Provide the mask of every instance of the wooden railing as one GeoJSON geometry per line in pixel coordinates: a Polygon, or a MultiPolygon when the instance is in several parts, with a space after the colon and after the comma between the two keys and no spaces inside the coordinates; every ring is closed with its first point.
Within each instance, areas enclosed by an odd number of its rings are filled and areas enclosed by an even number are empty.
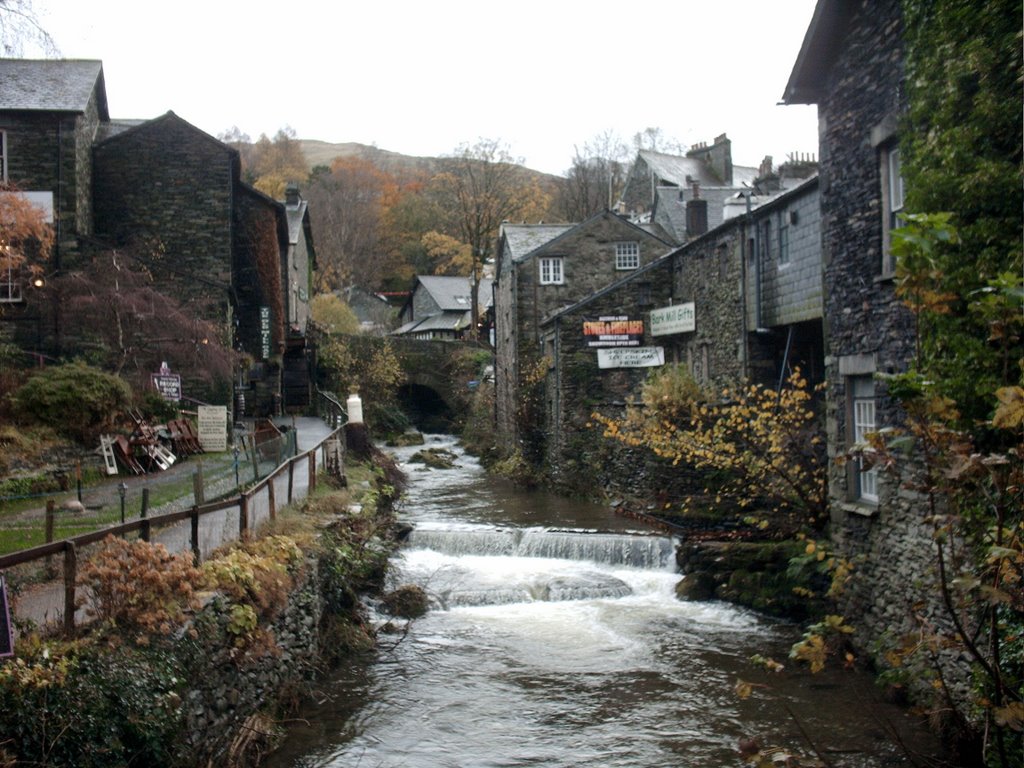
{"type": "MultiPolygon", "coordinates": [[[[134,534],[149,542],[154,528],[166,528],[190,521],[188,544],[197,565],[204,555],[200,548],[200,521],[202,517],[234,508],[238,510],[237,538],[245,538],[258,524],[252,502],[266,493],[268,520],[275,520],[277,513],[277,490],[274,484],[287,478],[286,504],[292,503],[298,490],[295,483],[297,469],[304,461],[308,479],[301,499],[315,491],[318,453],[322,454],[319,465],[323,468],[337,461],[339,455],[336,440],[344,440],[342,427],[338,427],[314,447],[283,462],[275,470],[234,497],[206,504],[196,505],[186,510],[145,517],[113,525],[88,533],[0,556],[0,573],[17,566],[42,561],[49,576],[56,578],[52,561],[57,556],[63,557],[63,630],[69,634],[74,631],[77,606],[77,589],[78,557],[81,550],[110,536],[125,537],[134,534]]],[[[185,547],[178,547],[173,551],[181,551],[185,547]]]]}

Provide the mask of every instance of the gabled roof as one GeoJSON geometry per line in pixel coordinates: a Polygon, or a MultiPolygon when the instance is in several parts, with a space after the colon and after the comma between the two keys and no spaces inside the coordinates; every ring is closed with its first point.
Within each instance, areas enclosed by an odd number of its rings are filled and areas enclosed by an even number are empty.
{"type": "MultiPolygon", "coordinates": [[[[417,277],[418,285],[428,292],[440,309],[445,312],[452,311],[469,311],[472,305],[470,277],[450,276],[435,276],[423,275],[417,277]]],[[[488,278],[482,278],[477,288],[478,305],[480,309],[485,309],[491,305],[493,295],[491,289],[492,281],[488,278]]]]}
{"type": "Polygon", "coordinates": [[[511,257],[512,261],[520,261],[533,251],[547,243],[576,226],[572,224],[547,225],[543,224],[516,224],[504,223],[501,228],[501,233],[506,245],[506,253],[511,257]]]}
{"type": "Polygon", "coordinates": [[[555,244],[572,233],[585,228],[598,219],[612,217],[625,227],[654,238],[671,247],[675,245],[659,226],[640,225],[612,211],[606,210],[591,216],[586,220],[577,224],[547,225],[548,231],[544,233],[538,232],[532,240],[528,233],[521,230],[532,225],[502,225],[502,231],[507,243],[511,245],[512,240],[509,236],[526,235],[516,240],[516,250],[512,250],[513,261],[521,262],[541,249],[555,244]]]}
{"type": "Polygon", "coordinates": [[[818,0],[811,20],[782,98],[785,104],[816,104],[822,95],[828,73],[838,52],[841,39],[853,5],[849,0],[818,0]]]}
{"type": "Polygon", "coordinates": [[[84,113],[95,90],[100,119],[105,122],[109,117],[102,65],[100,60],[50,60],[0,59],[0,110],[49,111],[79,113],[84,113]]]}
{"type": "Polygon", "coordinates": [[[97,142],[97,146],[117,141],[135,134],[160,127],[166,123],[177,123],[194,133],[197,137],[206,142],[214,145],[225,152],[237,158],[240,154],[238,150],[223,142],[194,125],[178,115],[172,109],[159,116],[151,119],[136,121],[118,121],[118,127],[123,127],[123,130],[110,131],[107,137],[97,142]]]}

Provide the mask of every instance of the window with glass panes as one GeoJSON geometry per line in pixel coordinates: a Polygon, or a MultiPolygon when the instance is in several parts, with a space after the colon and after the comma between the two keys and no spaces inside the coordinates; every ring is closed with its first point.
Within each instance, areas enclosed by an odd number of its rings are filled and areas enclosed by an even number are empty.
{"type": "MultiPolygon", "coordinates": [[[[860,376],[851,379],[852,402],[853,444],[864,445],[868,442],[867,435],[877,431],[876,418],[876,404],[872,377],[860,376]]],[[[878,470],[873,468],[865,469],[863,461],[859,459],[856,471],[856,494],[859,499],[874,502],[878,500],[878,470]]]]}
{"type": "Polygon", "coordinates": [[[639,268],[639,243],[634,241],[616,243],[616,247],[615,266],[616,270],[630,270],[639,268]]]}
{"type": "Polygon", "coordinates": [[[540,279],[541,284],[560,284],[564,283],[563,260],[561,257],[548,257],[539,259],[540,279]]]}

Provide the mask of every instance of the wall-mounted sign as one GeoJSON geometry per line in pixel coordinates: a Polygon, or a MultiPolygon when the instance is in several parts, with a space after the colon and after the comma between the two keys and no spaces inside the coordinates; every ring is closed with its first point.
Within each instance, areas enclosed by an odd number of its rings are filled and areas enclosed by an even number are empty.
{"type": "Polygon", "coordinates": [[[199,405],[197,419],[199,440],[204,451],[214,452],[227,450],[227,406],[209,406],[199,405]]]}
{"type": "Polygon", "coordinates": [[[261,306],[259,312],[259,320],[261,347],[261,358],[265,360],[270,357],[271,349],[271,315],[270,308],[265,306],[261,306]]]}
{"type": "Polygon", "coordinates": [[[583,333],[588,347],[606,347],[639,346],[643,337],[644,325],[643,320],[633,320],[625,316],[603,316],[595,320],[583,321],[583,333]]]}
{"type": "Polygon", "coordinates": [[[652,310],[650,314],[651,332],[653,336],[692,332],[695,330],[695,305],[693,301],[652,310]]]}
{"type": "Polygon", "coordinates": [[[180,375],[176,374],[172,374],[170,369],[166,362],[162,362],[159,372],[151,374],[151,380],[155,388],[162,397],[167,401],[178,402],[181,400],[181,384],[180,375]]]}
{"type": "Polygon", "coordinates": [[[656,367],[664,365],[664,347],[635,347],[633,348],[624,348],[602,349],[597,350],[599,369],[656,367]]]}

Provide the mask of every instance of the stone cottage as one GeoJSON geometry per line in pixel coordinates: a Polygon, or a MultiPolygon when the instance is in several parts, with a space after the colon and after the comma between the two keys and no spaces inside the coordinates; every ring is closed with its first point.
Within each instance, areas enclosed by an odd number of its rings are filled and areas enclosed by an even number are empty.
{"type": "MultiPolygon", "coordinates": [[[[308,316],[309,272],[315,261],[307,208],[297,198],[290,203],[274,201],[242,182],[239,153],[171,112],[152,120],[116,121],[109,119],[101,62],[0,60],[0,124],[6,180],[23,190],[51,197],[57,244],[45,270],[56,277],[90,254],[116,247],[148,272],[158,290],[174,297],[195,316],[215,323],[225,344],[245,353],[255,363],[247,374],[243,370],[240,384],[244,389],[254,378],[264,383],[259,397],[248,399],[249,413],[271,413],[281,406],[281,364],[288,337],[304,335],[308,316]]],[[[63,318],[58,292],[27,292],[14,310],[0,317],[11,328],[20,347],[58,356],[68,351],[70,319],[63,318]]],[[[193,392],[206,397],[230,398],[231,381],[224,381],[217,390],[193,392]]]]}
{"type": "MultiPolygon", "coordinates": [[[[502,225],[498,241],[495,286],[495,391],[498,442],[502,450],[510,453],[516,451],[527,425],[533,430],[539,422],[539,413],[532,391],[537,383],[538,367],[541,363],[541,324],[549,316],[604,288],[623,275],[634,272],[667,253],[671,248],[671,242],[606,210],[577,225],[502,225]]],[[[533,434],[524,444],[537,445],[540,437],[533,434]]]]}
{"type": "MultiPolygon", "coordinates": [[[[419,275],[409,296],[399,313],[400,325],[392,334],[424,340],[455,340],[464,338],[472,322],[472,296],[473,286],[470,276],[457,276],[419,275]]],[[[486,327],[492,306],[492,279],[484,277],[477,284],[477,310],[480,314],[480,320],[486,327]]]]}

